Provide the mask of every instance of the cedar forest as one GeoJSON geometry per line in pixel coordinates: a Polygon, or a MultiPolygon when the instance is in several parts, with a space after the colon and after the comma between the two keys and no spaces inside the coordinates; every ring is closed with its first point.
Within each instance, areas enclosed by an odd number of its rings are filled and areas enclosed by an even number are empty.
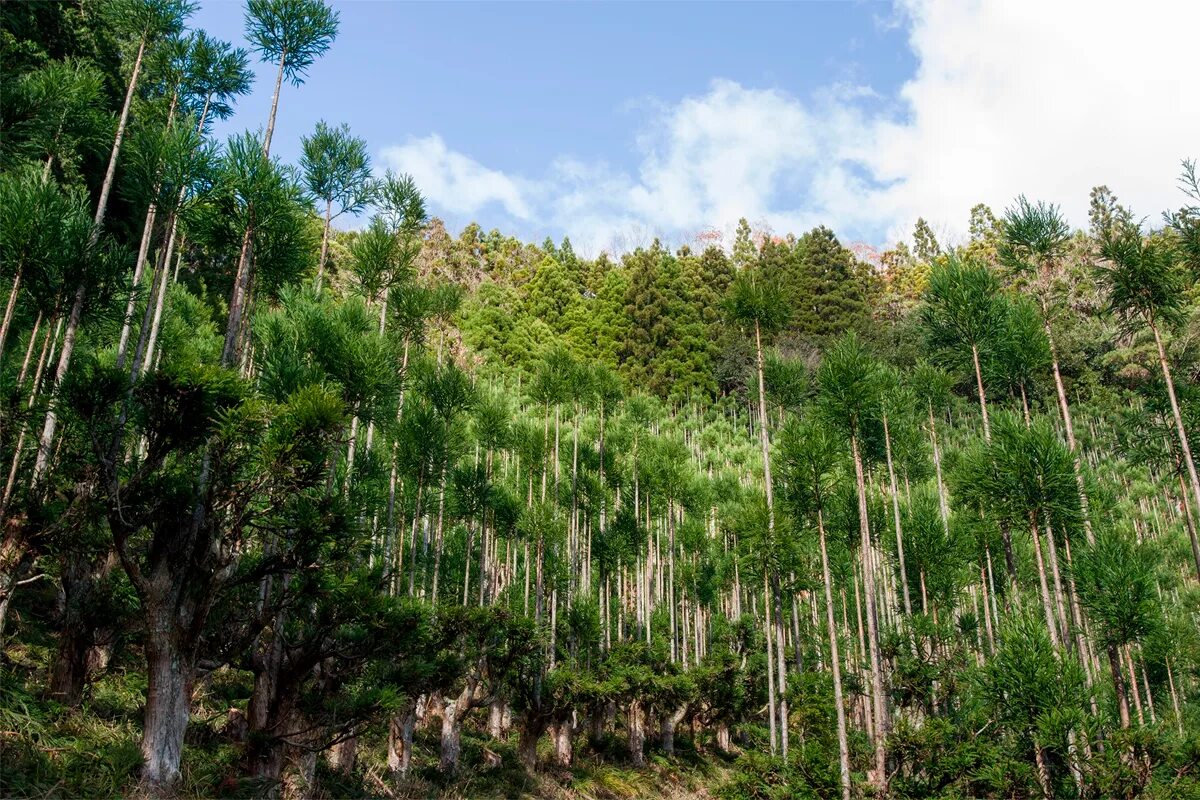
{"type": "Polygon", "coordinates": [[[455,237],[434,217],[410,177],[371,170],[368,145],[341,122],[318,124],[294,166],[271,156],[272,132],[338,35],[338,16],[320,0],[247,0],[247,52],[188,27],[190,0],[76,0],[3,4],[0,164],[0,264],[5,306],[0,342],[0,793],[8,797],[1183,798],[1200,794],[1200,488],[1194,451],[1200,418],[1200,187],[1192,160],[1162,181],[1179,189],[1174,209],[1127,209],[1106,186],[1093,189],[1087,229],[1072,229],[1056,206],[1028,197],[970,211],[969,239],[942,247],[927,224],[876,259],[862,259],[825,227],[782,237],[741,223],[731,247],[645,245],[585,259],[565,240],[534,245],[470,224],[455,237]],[[273,65],[271,116],[223,142],[209,134],[250,88],[252,58],[273,65]]]}

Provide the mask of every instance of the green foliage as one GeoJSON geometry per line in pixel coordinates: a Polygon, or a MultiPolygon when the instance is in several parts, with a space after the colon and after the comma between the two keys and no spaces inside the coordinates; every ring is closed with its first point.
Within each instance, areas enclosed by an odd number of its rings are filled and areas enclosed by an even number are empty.
{"type": "Polygon", "coordinates": [[[1146,546],[1136,543],[1126,534],[1114,529],[1103,529],[1097,532],[1095,545],[1082,549],[1076,558],[1074,574],[1081,602],[1098,626],[1104,644],[1118,647],[1141,640],[1161,622],[1155,584],[1156,560],[1146,546]]]}
{"type": "Polygon", "coordinates": [[[294,85],[301,85],[309,67],[328,50],[337,34],[339,25],[339,15],[320,0],[248,0],[246,16],[247,38],[263,60],[278,61],[281,73],[294,85]]]}
{"type": "Polygon", "coordinates": [[[347,213],[356,213],[363,209],[372,198],[374,188],[370,180],[370,161],[365,140],[352,136],[348,125],[331,127],[323,121],[319,121],[313,134],[301,139],[302,152],[300,167],[304,174],[306,188],[314,198],[339,207],[336,216],[347,213]]]}
{"type": "MultiPolygon", "coordinates": [[[[4,5],[1,53],[12,79],[0,101],[0,272],[8,288],[0,362],[0,450],[5,466],[0,581],[4,670],[0,670],[0,792],[17,796],[260,796],[295,780],[314,761],[312,796],[601,796],[840,797],[837,695],[844,697],[851,797],[1182,797],[1195,792],[1197,624],[1187,463],[1166,391],[1151,364],[1160,323],[1185,435],[1200,426],[1196,378],[1196,171],[1184,162],[1184,208],[1165,214],[1163,230],[1145,231],[1104,187],[1092,193],[1091,234],[1072,231],[1056,207],[1019,198],[1001,220],[977,204],[962,246],[939,245],[928,222],[870,266],[826,227],[775,237],[740,220],[731,249],[651,246],[592,258],[564,238],[533,245],[473,223],[454,233],[432,218],[412,176],[370,179],[368,147],[344,125],[318,123],[294,168],[267,154],[263,137],[245,134],[215,146],[208,131],[250,84],[247,53],[183,26],[191,4],[174,0],[4,5]],[[143,57],[102,231],[91,205],[106,177],[114,125],[138,53],[143,57]],[[229,300],[246,300],[240,360],[221,366],[229,300]],[[175,704],[159,780],[136,743],[154,740],[166,697],[175,704]],[[160,313],[130,274],[135,250],[167,289],[160,313]],[[126,320],[137,348],[156,340],[155,356],[131,371],[116,351],[126,320]],[[785,644],[768,660],[765,601],[776,595],[785,644]],[[1129,673],[1113,686],[1084,659],[1104,649],[1129,673]],[[991,438],[977,436],[976,369],[993,409],[991,438]],[[374,211],[361,230],[324,232],[323,218],[374,211]],[[1051,324],[1065,402],[1050,394],[1051,324]],[[788,699],[787,719],[767,715],[769,683],[788,699]],[[875,741],[874,698],[890,711],[890,731],[875,741]],[[1127,729],[1110,713],[1123,686],[1132,711],[1127,729]],[[766,487],[760,433],[771,443],[774,485],[766,487]],[[766,431],[755,404],[759,365],[767,394],[766,431]],[[28,479],[39,449],[50,466],[46,479],[28,479]],[[838,644],[841,682],[835,693],[830,634],[838,644]],[[886,754],[887,775],[872,774],[876,745],[886,754]],[[875,653],[884,692],[871,696],[875,653]],[[58,434],[42,444],[49,409],[58,434]]],[[[253,49],[296,85],[337,34],[338,15],[318,0],[251,0],[246,20],[253,49]]]]}
{"type": "Polygon", "coordinates": [[[1101,253],[1103,259],[1097,268],[1100,281],[1108,293],[1110,308],[1128,328],[1143,321],[1153,324],[1175,325],[1183,318],[1184,294],[1187,284],[1181,261],[1171,240],[1160,236],[1144,237],[1138,225],[1125,225],[1109,231],[1102,242],[1101,253]]]}

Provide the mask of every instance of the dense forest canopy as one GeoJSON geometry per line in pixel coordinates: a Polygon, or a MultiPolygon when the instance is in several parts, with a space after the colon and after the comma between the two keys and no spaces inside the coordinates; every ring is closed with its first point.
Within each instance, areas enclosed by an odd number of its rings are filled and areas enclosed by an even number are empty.
{"type": "Polygon", "coordinates": [[[16,797],[792,797],[1185,798],[1200,794],[1200,488],[1195,453],[1200,417],[1200,189],[1194,161],[1182,160],[1175,208],[1130,210],[1104,185],[1093,189],[1087,229],[1072,228],[1055,205],[1020,196],[1001,209],[971,208],[966,240],[942,244],[922,219],[907,242],[866,261],[826,226],[778,236],[741,223],[730,248],[651,245],[582,258],[567,239],[533,244],[471,224],[455,235],[431,215],[413,179],[372,168],[369,146],[341,121],[321,122],[305,139],[297,165],[271,155],[273,130],[338,37],[339,15],[320,0],[249,0],[244,13],[250,53],[189,27],[189,0],[76,0],[3,4],[0,111],[0,270],[6,299],[0,338],[0,793],[16,797]],[[210,131],[250,89],[254,58],[273,67],[271,117],[221,142],[210,131]]]}

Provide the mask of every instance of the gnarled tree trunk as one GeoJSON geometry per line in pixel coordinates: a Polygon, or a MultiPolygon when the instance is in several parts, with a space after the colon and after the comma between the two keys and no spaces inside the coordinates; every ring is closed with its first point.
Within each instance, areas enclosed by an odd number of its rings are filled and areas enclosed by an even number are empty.
{"type": "Polygon", "coordinates": [[[412,702],[390,719],[387,760],[389,770],[394,778],[401,778],[406,776],[411,765],[413,742],[413,736],[416,720],[416,703],[412,702]]]}
{"type": "Polygon", "coordinates": [[[644,752],[645,734],[644,727],[645,723],[644,717],[645,713],[640,700],[634,699],[628,705],[628,730],[629,750],[632,763],[639,767],[644,766],[645,762],[644,752]]]}
{"type": "Polygon", "coordinates": [[[660,738],[662,749],[669,755],[675,755],[675,735],[678,724],[683,718],[687,711],[687,705],[683,704],[665,714],[662,721],[660,738]]]}
{"type": "MultiPolygon", "coordinates": [[[[174,633],[166,626],[171,624],[163,620],[164,624],[148,636],[146,642],[146,656],[148,672],[148,687],[144,718],[144,730],[141,748],[143,763],[139,789],[142,795],[150,798],[169,797],[174,794],[181,776],[182,749],[190,712],[190,702],[194,678],[194,664],[191,654],[178,642],[174,633]]],[[[157,609],[155,616],[161,618],[171,613],[166,609],[157,609]]]]}

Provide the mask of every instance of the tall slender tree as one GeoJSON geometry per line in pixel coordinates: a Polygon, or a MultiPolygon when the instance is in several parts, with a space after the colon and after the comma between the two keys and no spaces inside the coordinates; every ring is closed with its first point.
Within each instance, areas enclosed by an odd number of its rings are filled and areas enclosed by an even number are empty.
{"type": "Polygon", "coordinates": [[[781,456],[784,466],[788,498],[799,518],[809,518],[815,522],[820,553],[826,616],[826,634],[829,645],[829,666],[832,674],[839,754],[839,776],[843,800],[849,800],[853,790],[851,773],[838,627],[835,617],[834,590],[827,545],[825,514],[827,499],[833,491],[839,465],[842,459],[837,440],[815,415],[811,413],[795,423],[789,423],[781,432],[781,456]]]}
{"type": "MultiPolygon", "coordinates": [[[[1170,239],[1160,236],[1144,237],[1138,225],[1116,226],[1103,240],[1098,274],[1107,291],[1110,308],[1127,330],[1143,325],[1151,331],[1168,396],[1183,463],[1187,471],[1194,507],[1200,510],[1200,481],[1176,391],[1162,329],[1179,323],[1183,317],[1184,301],[1188,281],[1178,252],[1170,239]]],[[[1197,577],[1200,578],[1200,560],[1196,562],[1197,577]]]]}
{"type": "Polygon", "coordinates": [[[982,361],[1003,329],[1004,308],[1001,302],[999,280],[986,266],[950,256],[931,271],[922,317],[930,348],[948,368],[965,370],[973,374],[978,394],[985,438],[990,436],[990,424],[982,361]]]}
{"type": "Polygon", "coordinates": [[[1002,223],[1002,237],[998,252],[1002,263],[1012,271],[1031,280],[1035,296],[1041,310],[1043,326],[1050,350],[1052,371],[1068,445],[1073,456],[1080,500],[1084,516],[1084,531],[1089,543],[1094,539],[1088,509],[1088,501],[1069,403],[1062,378],[1052,325],[1053,285],[1058,276],[1070,241],[1070,231],[1059,207],[1041,202],[1034,203],[1020,195],[1013,207],[1007,210],[1002,223]]]}
{"type": "Polygon", "coordinates": [[[855,333],[851,332],[838,341],[825,355],[818,374],[818,409],[829,425],[843,436],[849,447],[855,470],[861,557],[870,663],[874,726],[873,731],[874,763],[872,782],[878,792],[886,792],[888,779],[886,742],[890,726],[880,641],[879,617],[876,605],[876,571],[870,525],[863,448],[864,426],[871,422],[878,410],[877,383],[878,364],[855,333]]]}
{"type": "MultiPolygon", "coordinates": [[[[780,289],[757,270],[746,270],[739,274],[730,286],[726,304],[727,312],[731,319],[748,333],[753,332],[758,399],[758,435],[762,458],[767,514],[767,537],[769,541],[775,541],[774,483],[771,468],[771,452],[765,378],[764,340],[769,344],[771,338],[783,328],[788,318],[788,310],[780,289]]],[[[780,577],[777,570],[771,573],[771,598],[766,601],[774,606],[774,633],[768,630],[767,636],[774,635],[777,677],[780,694],[778,701],[779,709],[781,753],[786,760],[788,749],[788,721],[786,694],[786,661],[783,651],[783,625],[781,617],[780,577]]]]}
{"type": "MultiPolygon", "coordinates": [[[[262,143],[263,157],[269,156],[278,109],[281,88],[285,76],[293,86],[301,85],[311,65],[329,49],[338,31],[339,15],[320,0],[248,0],[246,17],[247,38],[263,60],[276,62],[278,66],[271,107],[262,143]]],[[[251,250],[255,217],[251,210],[243,237],[232,289],[222,360],[225,366],[233,366],[240,354],[238,350],[251,287],[253,270],[251,250]]]]}
{"type": "MultiPolygon", "coordinates": [[[[164,38],[177,34],[195,6],[188,0],[124,0],[113,5],[109,10],[117,24],[131,35],[136,43],[136,54],[127,87],[93,221],[92,248],[99,242],[107,210],[117,165],[147,49],[164,38]]],[[[58,392],[70,365],[89,287],[88,280],[81,280],[74,293],[53,378],[53,387],[42,427],[32,478],[34,484],[40,483],[48,469],[58,421],[56,405],[58,392]]]]}
{"type": "Polygon", "coordinates": [[[318,268],[317,283],[319,289],[324,276],[332,221],[343,214],[357,214],[370,202],[373,188],[371,180],[370,161],[365,140],[352,136],[348,125],[332,127],[320,120],[313,134],[302,138],[301,166],[307,190],[315,200],[324,204],[324,224],[318,268]],[[332,212],[335,202],[338,206],[337,213],[332,212]]]}

